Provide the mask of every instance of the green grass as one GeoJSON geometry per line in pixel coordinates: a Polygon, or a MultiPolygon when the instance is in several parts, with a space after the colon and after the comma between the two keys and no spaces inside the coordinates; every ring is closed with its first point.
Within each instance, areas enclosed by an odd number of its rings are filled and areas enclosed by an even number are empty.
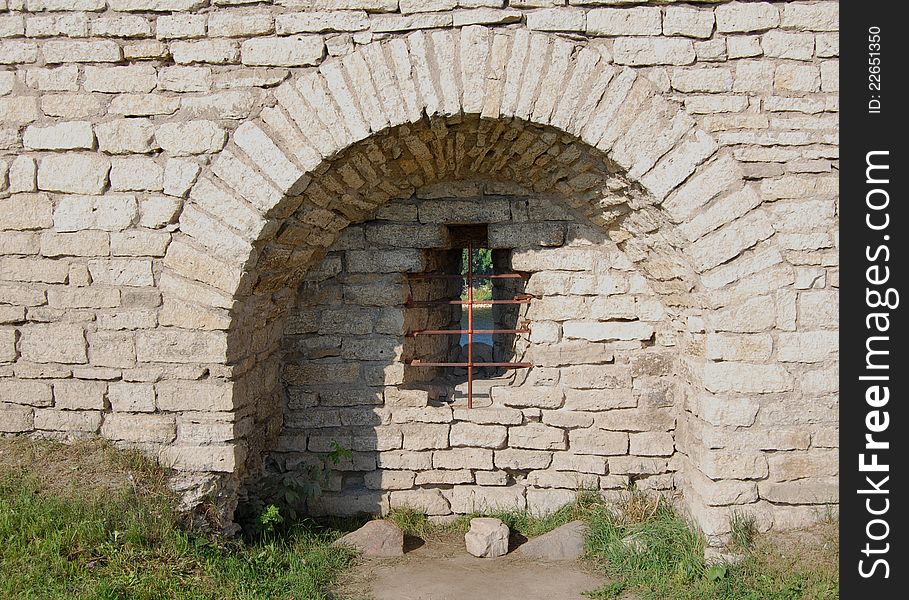
{"type": "MultiPolygon", "coordinates": [[[[640,599],[707,600],[817,600],[838,598],[838,579],[835,523],[821,524],[820,534],[826,543],[819,549],[796,548],[781,551],[778,539],[757,539],[753,521],[739,515],[732,518],[732,549],[745,557],[739,565],[707,565],[704,559],[705,540],[673,511],[667,501],[652,503],[653,510],[636,512],[633,518],[602,505],[593,507],[587,514],[590,530],[587,543],[588,556],[598,570],[610,580],[609,584],[588,594],[593,599],[619,598],[627,592],[640,599]]],[[[632,494],[628,502],[643,503],[632,494]]]]}
{"type": "Polygon", "coordinates": [[[497,511],[462,515],[447,523],[431,523],[427,516],[419,511],[409,508],[395,508],[385,517],[396,523],[406,535],[417,537],[425,540],[452,533],[466,533],[469,529],[471,519],[477,517],[494,517],[503,521],[510,530],[528,538],[536,537],[574,520],[586,518],[591,506],[599,502],[594,492],[581,491],[575,503],[565,506],[550,515],[538,516],[524,510],[497,511]]]}
{"type": "MultiPolygon", "coordinates": [[[[485,302],[493,299],[491,279],[474,286],[473,291],[473,300],[476,302],[485,302]]],[[[468,299],[468,293],[466,288],[462,292],[460,298],[465,301],[468,299]]]]}
{"type": "MultiPolygon", "coordinates": [[[[326,590],[352,562],[352,552],[329,545],[341,532],[300,524],[289,528],[286,533],[253,539],[225,541],[188,530],[174,513],[175,500],[164,488],[162,475],[136,455],[118,453],[105,447],[86,452],[86,460],[108,460],[114,467],[131,473],[137,485],[114,489],[98,486],[91,477],[80,477],[92,473],[91,465],[68,463],[54,475],[54,449],[39,449],[35,469],[23,464],[11,466],[0,460],[0,598],[137,599],[293,598],[316,600],[331,598],[326,590]]],[[[6,455],[14,444],[0,439],[6,455]]]]}
{"type": "MultiPolygon", "coordinates": [[[[277,532],[228,541],[189,529],[175,513],[176,498],[166,489],[166,473],[134,453],[117,451],[99,441],[68,446],[0,438],[0,599],[282,599],[329,600],[330,591],[353,562],[353,552],[330,545],[344,532],[362,524],[363,518],[277,524],[277,532]]],[[[738,513],[732,517],[732,549],[745,557],[738,566],[712,567],[704,562],[704,540],[664,501],[632,491],[620,505],[608,504],[595,492],[581,491],[576,502],[544,517],[521,511],[492,512],[515,532],[531,539],[577,518],[588,521],[587,560],[591,568],[601,573],[610,583],[588,594],[593,599],[617,598],[691,600],[825,600],[838,598],[838,551],[835,520],[807,530],[773,536],[757,535],[754,521],[738,513]]],[[[398,508],[389,515],[407,534],[429,540],[437,536],[467,532],[472,514],[444,524],[433,523],[421,512],[398,508]]]]}

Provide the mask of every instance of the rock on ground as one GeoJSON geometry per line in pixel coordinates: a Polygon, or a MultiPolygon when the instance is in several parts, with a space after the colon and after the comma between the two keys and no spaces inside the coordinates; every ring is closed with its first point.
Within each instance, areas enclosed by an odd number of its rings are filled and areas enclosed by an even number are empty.
{"type": "Polygon", "coordinates": [[[576,520],[561,526],[547,533],[532,539],[520,546],[519,552],[528,557],[543,560],[573,560],[579,558],[584,553],[584,543],[588,528],[584,521],[576,520]]]}
{"type": "Polygon", "coordinates": [[[466,549],[471,555],[482,558],[494,558],[508,553],[509,529],[501,520],[494,518],[473,518],[470,523],[470,529],[465,536],[466,549]]]}
{"type": "Polygon", "coordinates": [[[403,556],[403,531],[394,522],[383,520],[372,520],[357,530],[350,533],[337,540],[334,544],[354,547],[366,556],[380,556],[384,557],[395,556],[403,556]]]}

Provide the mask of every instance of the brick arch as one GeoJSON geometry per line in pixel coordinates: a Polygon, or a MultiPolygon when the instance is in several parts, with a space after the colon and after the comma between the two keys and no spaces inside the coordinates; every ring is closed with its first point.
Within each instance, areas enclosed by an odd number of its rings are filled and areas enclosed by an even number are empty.
{"type": "MultiPolygon", "coordinates": [[[[475,26],[371,42],[341,59],[327,59],[319,68],[289,79],[274,91],[274,104],[240,127],[191,191],[179,221],[179,231],[167,252],[160,281],[164,300],[160,318],[162,342],[203,362],[224,365],[206,385],[214,409],[234,412],[234,439],[212,455],[216,469],[238,476],[257,469],[257,458],[280,425],[261,407],[272,405],[279,362],[275,349],[297,283],[348,223],[366,219],[384,200],[410,194],[418,186],[472,175],[514,180],[540,193],[573,200],[571,207],[591,223],[604,227],[680,317],[699,315],[717,290],[774,262],[771,227],[758,207],[759,195],[743,179],[735,160],[674,101],[664,98],[647,78],[633,69],[612,64],[607,46],[518,29],[502,31],[475,26]],[[477,159],[468,150],[480,147],[485,153],[477,159]],[[756,244],[764,250],[738,257],[756,244]],[[519,163],[522,155],[535,155],[534,162],[519,163]]],[[[699,394],[704,363],[698,350],[692,348],[684,357],[699,394]]],[[[708,528],[721,529],[714,512],[695,500],[693,510],[708,528]]],[[[169,458],[192,470],[192,452],[169,448],[169,458]]],[[[715,458],[690,448],[685,468],[715,458]]]]}

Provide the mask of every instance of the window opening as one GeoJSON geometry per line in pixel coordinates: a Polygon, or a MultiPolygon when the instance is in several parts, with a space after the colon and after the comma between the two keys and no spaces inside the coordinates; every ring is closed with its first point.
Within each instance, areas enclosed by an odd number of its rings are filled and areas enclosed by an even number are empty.
{"type": "Polygon", "coordinates": [[[497,280],[520,280],[528,278],[526,274],[510,272],[495,272],[493,252],[486,248],[486,226],[451,226],[452,239],[463,244],[459,273],[446,272],[412,273],[405,274],[409,281],[422,281],[436,279],[461,281],[460,294],[456,299],[413,300],[408,297],[405,308],[432,307],[456,307],[461,309],[459,328],[453,329],[424,328],[411,331],[407,334],[417,339],[421,336],[458,336],[461,348],[466,349],[466,360],[434,360],[412,359],[408,363],[411,367],[430,368],[467,368],[467,407],[473,409],[473,386],[475,370],[492,368],[503,369],[532,368],[532,363],[503,360],[501,351],[496,351],[497,346],[493,341],[495,335],[506,335],[511,336],[529,333],[528,323],[516,323],[516,328],[499,328],[495,326],[501,322],[501,310],[513,310],[519,305],[531,303],[532,295],[522,293],[502,296],[502,289],[509,291],[507,287],[498,288],[492,284],[497,280]],[[488,360],[478,360],[476,344],[487,342],[492,349],[492,354],[488,360]]]}

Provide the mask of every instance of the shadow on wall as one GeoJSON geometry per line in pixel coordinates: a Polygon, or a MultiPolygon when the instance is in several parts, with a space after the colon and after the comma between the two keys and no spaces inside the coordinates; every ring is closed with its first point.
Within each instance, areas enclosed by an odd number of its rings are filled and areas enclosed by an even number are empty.
{"type": "Polygon", "coordinates": [[[423,188],[407,200],[394,200],[377,211],[371,220],[348,227],[302,284],[282,342],[283,425],[276,445],[265,457],[265,476],[247,487],[248,496],[262,495],[264,486],[303,486],[340,447],[349,450],[331,469],[320,496],[305,507],[314,514],[383,513],[394,507],[411,506],[434,516],[516,508],[548,513],[573,500],[577,489],[593,489],[615,495],[633,483],[639,488],[663,490],[673,487],[670,459],[674,452],[675,338],[663,305],[619,249],[598,229],[588,225],[559,203],[516,186],[488,181],[469,180],[423,188]],[[457,225],[485,224],[487,246],[493,250],[496,270],[526,273],[526,280],[504,280],[492,289],[494,298],[533,295],[530,304],[495,306],[494,328],[512,329],[528,322],[530,334],[495,336],[493,347],[481,358],[532,362],[533,369],[477,371],[474,409],[466,408],[464,369],[408,367],[413,359],[457,362],[463,355],[458,336],[410,336],[415,330],[460,328],[460,305],[415,305],[414,300],[456,300],[462,289],[450,279],[415,279],[407,274],[456,273],[461,268],[457,225]]]}

